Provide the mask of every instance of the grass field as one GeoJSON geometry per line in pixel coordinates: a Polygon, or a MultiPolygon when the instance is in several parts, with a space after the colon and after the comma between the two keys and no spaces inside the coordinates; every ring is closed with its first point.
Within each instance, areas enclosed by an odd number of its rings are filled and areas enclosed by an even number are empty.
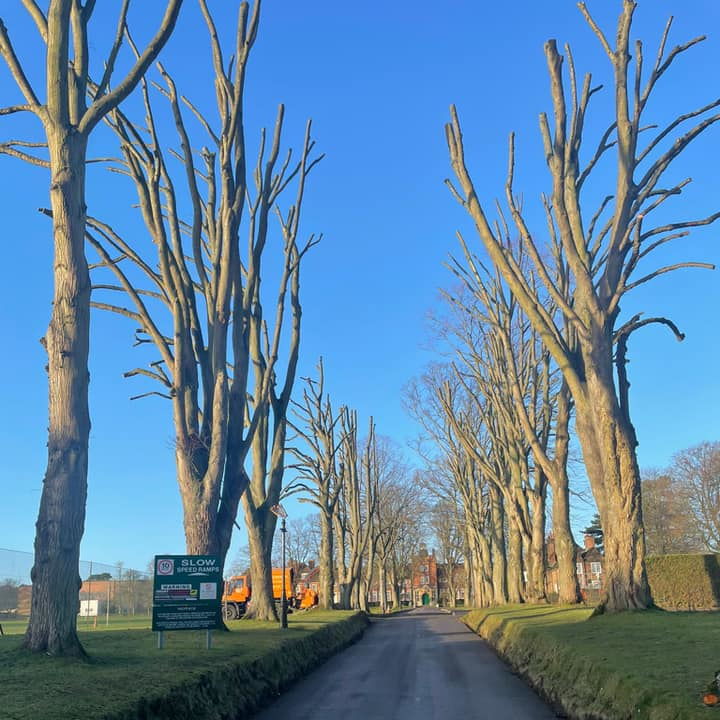
{"type": "MultiPolygon", "coordinates": [[[[103,616],[97,618],[97,623],[95,626],[95,618],[78,618],[78,629],[83,632],[104,632],[111,630],[149,629],[151,624],[151,617],[143,615],[130,616],[111,615],[108,617],[109,622],[106,626],[106,618],[103,616]]],[[[27,619],[20,620],[0,620],[4,634],[11,635],[20,634],[24,633],[27,626],[27,619]]]]}
{"type": "Polygon", "coordinates": [[[20,649],[22,627],[17,623],[16,634],[0,636],[0,673],[1,683],[0,716],[4,720],[67,720],[72,717],[93,720],[143,697],[157,696],[220,665],[240,661],[251,661],[291,639],[304,637],[323,626],[350,616],[352,612],[314,610],[309,612],[289,615],[289,629],[283,631],[274,623],[241,620],[228,623],[233,633],[214,632],[213,649],[205,650],[205,633],[191,631],[166,633],[165,650],[156,650],[156,635],[149,631],[149,618],[121,618],[108,629],[102,628],[80,632],[81,641],[92,659],[87,663],[28,654],[20,649]],[[129,623],[135,623],[135,629],[127,629],[129,623]]]}
{"type": "Polygon", "coordinates": [[[615,703],[619,714],[614,717],[659,718],[707,718],[710,711],[701,704],[702,692],[720,666],[720,613],[644,611],[592,617],[589,609],[557,606],[508,606],[489,610],[474,611],[464,618],[466,624],[496,644],[524,672],[541,682],[565,684],[568,692],[587,692],[590,698],[580,700],[585,710],[606,710],[615,703]],[[591,690],[596,679],[598,688],[591,690]]]}

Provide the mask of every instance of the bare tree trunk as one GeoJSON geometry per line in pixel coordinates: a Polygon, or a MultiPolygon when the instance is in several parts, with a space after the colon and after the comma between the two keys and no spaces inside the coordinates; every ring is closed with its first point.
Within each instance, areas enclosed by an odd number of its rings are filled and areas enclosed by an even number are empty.
{"type": "Polygon", "coordinates": [[[558,602],[565,604],[573,604],[579,601],[579,588],[575,563],[575,545],[570,528],[569,499],[568,488],[566,484],[563,488],[553,488],[553,531],[558,569],[558,602]]]}
{"type": "Polygon", "coordinates": [[[192,460],[183,449],[178,447],[176,451],[176,468],[177,478],[183,505],[183,517],[187,554],[215,554],[220,552],[217,541],[216,524],[217,516],[209,510],[208,504],[203,495],[203,486],[198,475],[194,470],[194,464],[192,460]]]}
{"type": "Polygon", "coordinates": [[[386,613],[388,609],[387,600],[387,574],[384,562],[378,562],[378,584],[380,599],[380,607],[382,614],[386,613]]]}
{"type": "Polygon", "coordinates": [[[272,541],[267,539],[273,535],[263,523],[270,521],[274,526],[274,517],[268,513],[258,513],[249,509],[244,501],[245,513],[245,518],[250,556],[252,591],[245,617],[252,619],[276,621],[277,615],[272,588],[272,541]]]}
{"type": "Polygon", "coordinates": [[[530,603],[542,603],[547,602],[546,592],[545,547],[545,493],[540,495],[533,494],[530,499],[532,504],[532,524],[528,560],[528,579],[527,598],[530,603]]]}
{"type": "Polygon", "coordinates": [[[644,565],[645,545],[642,517],[640,476],[635,449],[637,443],[633,427],[623,416],[614,396],[593,372],[588,372],[588,397],[593,409],[592,413],[585,407],[577,412],[576,428],[582,446],[585,463],[605,533],[605,585],[601,610],[613,611],[645,608],[653,605],[644,565]]]}
{"type": "Polygon", "coordinates": [[[454,563],[447,563],[447,581],[449,597],[448,602],[449,607],[455,608],[456,604],[456,596],[455,567],[454,563]]]}
{"type": "Polygon", "coordinates": [[[342,520],[338,517],[334,517],[334,527],[336,534],[336,581],[338,586],[339,604],[341,609],[349,609],[349,591],[347,577],[347,569],[345,539],[346,533],[342,520]]]}
{"type": "Polygon", "coordinates": [[[332,518],[328,517],[327,513],[320,511],[320,522],[321,530],[319,560],[319,574],[320,578],[319,607],[326,609],[332,609],[333,603],[334,570],[333,565],[333,537],[332,518]]]}
{"type": "Polygon", "coordinates": [[[522,540],[520,532],[515,523],[511,518],[508,524],[507,583],[508,581],[508,598],[509,602],[515,604],[523,602],[524,592],[522,557],[522,540]]]}
{"type": "Polygon", "coordinates": [[[507,564],[504,527],[505,523],[505,515],[503,505],[502,495],[495,485],[490,482],[489,487],[491,519],[491,546],[493,561],[493,574],[492,578],[493,590],[493,604],[502,605],[508,603],[507,574],[507,564]]]}
{"type": "Polygon", "coordinates": [[[88,404],[89,374],[87,368],[89,349],[90,312],[90,280],[84,252],[85,212],[84,200],[86,137],[58,129],[55,137],[48,137],[52,169],[51,198],[53,215],[55,284],[52,316],[44,342],[48,354],[49,414],[48,464],[44,480],[35,538],[35,561],[31,575],[33,584],[30,621],[23,644],[30,649],[56,655],[85,656],[76,634],[76,620],[79,609],[79,548],[84,529],[87,488],[88,442],[90,423],[88,404]]]}
{"type": "Polygon", "coordinates": [[[340,603],[341,609],[348,610],[352,609],[352,602],[354,586],[353,579],[351,578],[346,582],[342,582],[340,586],[340,603]]]}
{"type": "Polygon", "coordinates": [[[401,595],[400,582],[393,568],[390,572],[390,583],[391,599],[393,608],[401,608],[401,595]]]}

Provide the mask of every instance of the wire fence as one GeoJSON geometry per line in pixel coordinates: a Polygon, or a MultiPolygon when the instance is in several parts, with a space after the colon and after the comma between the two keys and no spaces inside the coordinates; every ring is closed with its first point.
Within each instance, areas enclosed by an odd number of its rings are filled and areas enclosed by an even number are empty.
{"type": "MultiPolygon", "coordinates": [[[[82,583],[79,593],[79,615],[96,623],[103,617],[108,624],[111,617],[149,615],[152,607],[152,578],[148,572],[127,568],[122,563],[113,565],[90,561],[80,561],[79,571],[82,583]]],[[[31,571],[33,563],[33,553],[16,551],[0,548],[0,617],[23,619],[29,616],[32,592],[31,571]]]]}

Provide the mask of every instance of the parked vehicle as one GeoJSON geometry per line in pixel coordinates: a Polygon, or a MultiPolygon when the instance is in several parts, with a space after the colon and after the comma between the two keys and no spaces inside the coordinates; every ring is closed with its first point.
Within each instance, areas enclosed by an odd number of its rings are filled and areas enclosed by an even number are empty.
{"type": "MultiPolygon", "coordinates": [[[[245,614],[248,604],[252,597],[252,585],[250,573],[234,576],[225,581],[224,592],[222,598],[223,612],[225,619],[230,620],[237,619],[245,614]]],[[[283,572],[281,568],[272,568],[272,588],[274,601],[279,606],[282,599],[283,572]]],[[[294,607],[293,589],[294,577],[293,568],[285,568],[285,589],[289,607],[294,607]]]]}

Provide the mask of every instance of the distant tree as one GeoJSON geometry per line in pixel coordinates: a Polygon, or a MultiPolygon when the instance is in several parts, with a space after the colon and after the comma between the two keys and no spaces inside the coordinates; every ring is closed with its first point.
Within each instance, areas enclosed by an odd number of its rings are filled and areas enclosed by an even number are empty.
{"type": "Polygon", "coordinates": [[[686,495],[703,545],[713,552],[720,552],[720,441],[702,443],[677,453],[673,458],[670,472],[674,481],[686,495]]]}
{"type": "MultiPolygon", "coordinates": [[[[315,535],[316,516],[293,517],[287,520],[286,545],[286,565],[298,568],[307,566],[308,562],[316,557],[315,552],[315,535]]],[[[275,535],[273,550],[273,567],[280,567],[282,560],[282,534],[278,531],[275,535]]]]}
{"type": "Polygon", "coordinates": [[[332,608],[335,577],[333,558],[335,553],[333,527],[342,485],[339,480],[337,460],[342,442],[342,435],[338,433],[338,427],[343,410],[335,412],[329,395],[325,390],[325,382],[323,361],[320,357],[317,367],[318,379],[304,378],[305,384],[301,401],[292,401],[294,419],[288,421],[294,433],[293,443],[289,450],[296,460],[289,468],[297,472],[295,480],[285,489],[286,493],[303,493],[300,502],[309,502],[318,509],[319,553],[319,606],[326,609],[332,608]]]}
{"type": "Polygon", "coordinates": [[[702,548],[701,534],[695,517],[692,511],[688,492],[671,474],[654,470],[643,470],[642,495],[643,519],[647,552],[654,555],[695,552],[702,548]]]}
{"type": "Polygon", "coordinates": [[[604,533],[601,520],[599,513],[596,512],[593,517],[589,525],[582,530],[583,534],[593,537],[596,547],[602,552],[604,552],[604,533]]]}
{"type": "Polygon", "coordinates": [[[86,582],[99,581],[107,581],[112,580],[112,574],[108,572],[104,572],[102,573],[95,573],[88,576],[86,582]]]}
{"type": "Polygon", "coordinates": [[[226,576],[234,576],[244,574],[249,572],[250,564],[250,550],[248,544],[240,547],[235,558],[229,566],[229,570],[226,574],[226,576]]]}
{"type": "Polygon", "coordinates": [[[17,581],[11,578],[7,578],[0,582],[0,612],[17,608],[18,600],[18,585],[17,581]]]}

